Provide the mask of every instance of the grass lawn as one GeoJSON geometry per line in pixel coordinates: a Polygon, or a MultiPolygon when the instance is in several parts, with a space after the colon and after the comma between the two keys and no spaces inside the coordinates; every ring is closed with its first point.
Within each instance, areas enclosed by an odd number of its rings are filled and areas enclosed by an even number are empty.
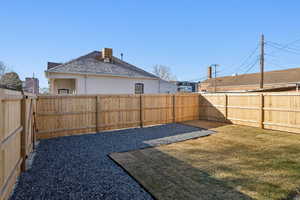
{"type": "Polygon", "coordinates": [[[158,199],[176,200],[195,199],[195,200],[204,199],[285,199],[294,191],[300,188],[300,134],[295,134],[284,132],[265,130],[244,126],[210,123],[203,121],[194,121],[187,124],[198,126],[215,130],[217,133],[210,136],[168,145],[129,152],[112,154],[111,157],[122,166],[134,177],[153,195],[158,199]]]}

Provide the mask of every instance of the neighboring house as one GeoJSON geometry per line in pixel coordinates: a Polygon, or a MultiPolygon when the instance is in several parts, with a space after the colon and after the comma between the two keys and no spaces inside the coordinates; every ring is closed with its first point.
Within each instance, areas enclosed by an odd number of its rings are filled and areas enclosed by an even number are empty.
{"type": "Polygon", "coordinates": [[[154,93],[175,93],[177,89],[176,84],[165,81],[152,74],[115,57],[112,54],[112,49],[104,48],[102,52],[94,51],[85,55],[65,63],[57,63],[49,62],[48,67],[45,73],[49,81],[50,94],[138,94],[147,93],[145,94],[154,93]]]}
{"type": "Polygon", "coordinates": [[[24,85],[23,84],[23,89],[26,93],[27,92],[35,94],[39,94],[39,80],[36,78],[29,78],[27,77],[23,83],[24,85]]]}
{"type": "Polygon", "coordinates": [[[0,79],[0,86],[1,88],[5,88],[10,89],[17,90],[21,91],[22,89],[22,82],[19,77],[19,75],[15,72],[10,72],[3,74],[0,79]]]}
{"type": "Polygon", "coordinates": [[[180,92],[198,92],[198,83],[194,82],[184,81],[178,81],[177,84],[177,89],[178,87],[177,91],[180,92]]]}
{"type": "Polygon", "coordinates": [[[299,90],[300,80],[300,68],[294,68],[283,70],[269,71],[264,73],[264,86],[261,90],[259,85],[260,81],[260,73],[255,73],[239,75],[227,76],[222,77],[212,78],[211,71],[211,67],[208,70],[208,79],[200,83],[199,84],[199,92],[214,92],[216,87],[216,92],[230,92],[261,91],[265,91],[276,92],[287,91],[291,92],[299,90]]]}

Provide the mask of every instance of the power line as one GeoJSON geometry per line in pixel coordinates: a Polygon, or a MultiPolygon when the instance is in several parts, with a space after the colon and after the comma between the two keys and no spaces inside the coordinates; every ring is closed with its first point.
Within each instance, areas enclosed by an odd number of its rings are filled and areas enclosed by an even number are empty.
{"type": "MultiPolygon", "coordinates": [[[[288,68],[286,66],[281,63],[275,62],[277,61],[273,62],[272,60],[270,61],[271,60],[266,60],[266,64],[267,63],[271,64],[274,68],[274,66],[280,68],[288,68]]],[[[293,64],[293,67],[297,67],[300,65],[297,65],[293,64]]],[[[289,68],[291,68],[290,66],[289,68]]]]}
{"type": "Polygon", "coordinates": [[[289,53],[295,54],[296,55],[300,55],[300,53],[296,52],[292,50],[290,50],[286,48],[281,47],[281,48],[277,46],[273,45],[269,43],[265,44],[276,49],[282,51],[289,53]]]}
{"type": "Polygon", "coordinates": [[[276,56],[266,53],[265,52],[265,56],[269,57],[268,56],[275,58],[276,58],[276,56]]]}
{"type": "MultiPolygon", "coordinates": [[[[275,58],[277,57],[272,54],[277,51],[277,50],[286,52],[291,54],[300,55],[300,50],[300,46],[296,46],[299,47],[299,48],[291,47],[293,44],[295,47],[295,43],[300,42],[300,38],[295,40],[294,40],[286,44],[281,44],[276,42],[270,41],[263,42],[261,45],[258,44],[242,61],[239,65],[233,65],[234,67],[226,71],[222,70],[218,72],[218,74],[223,76],[228,75],[229,72],[234,72],[238,74],[243,74],[247,73],[251,70],[252,70],[259,60],[259,56],[258,58],[257,56],[255,60],[250,60],[257,51],[259,47],[259,46],[264,45],[276,49],[269,53],[264,53],[263,51],[263,56],[269,56],[275,58]],[[242,67],[247,69],[242,73],[238,73],[241,69],[242,67]]],[[[188,81],[198,81],[202,80],[207,79],[207,75],[199,78],[190,80],[188,81]]],[[[273,63],[273,64],[278,66],[279,67],[283,67],[283,66],[273,63]]]]}
{"type": "Polygon", "coordinates": [[[273,62],[269,60],[267,60],[266,63],[268,63],[272,65],[273,66],[281,68],[286,68],[286,67],[277,63],[273,62]]]}
{"type": "Polygon", "coordinates": [[[187,80],[189,82],[195,82],[205,80],[207,79],[207,76],[203,77],[200,78],[187,80]]]}
{"type": "Polygon", "coordinates": [[[256,46],[256,47],[247,58],[240,66],[241,67],[246,64],[246,63],[255,53],[258,49],[259,47],[259,45],[256,46]]]}
{"type": "Polygon", "coordinates": [[[276,58],[278,57],[274,55],[274,52],[279,51],[283,51],[283,52],[295,55],[300,55],[300,46],[297,46],[296,43],[300,42],[300,37],[299,39],[293,40],[293,41],[286,44],[282,44],[277,42],[269,41],[266,42],[266,45],[269,47],[273,48],[273,51],[270,51],[272,52],[265,55],[272,57],[273,58],[272,60],[276,61],[274,62],[273,62],[268,59],[266,61],[274,66],[282,68],[286,68],[287,67],[281,64],[278,64],[277,59],[274,60],[274,58],[276,58]]]}
{"type": "Polygon", "coordinates": [[[251,64],[247,65],[249,66],[248,69],[247,68],[243,74],[245,74],[249,72],[249,71],[253,69],[253,68],[258,62],[260,60],[258,56],[255,61],[251,64]]]}
{"type": "MultiPolygon", "coordinates": [[[[256,45],[256,47],[249,53],[251,54],[249,54],[243,59],[242,60],[241,64],[240,64],[236,67],[234,68],[236,69],[231,70],[231,72],[235,72],[237,73],[242,67],[248,63],[248,62],[256,52],[258,50],[259,46],[260,45],[256,45]]],[[[225,72],[223,73],[229,73],[227,72],[229,71],[225,72]]],[[[234,66],[236,66],[235,64],[234,66]]]]}
{"type": "Polygon", "coordinates": [[[269,44],[276,46],[280,47],[278,48],[288,49],[294,51],[300,51],[300,49],[292,47],[286,46],[283,44],[282,44],[275,42],[270,41],[266,42],[267,46],[269,44]]]}
{"type": "Polygon", "coordinates": [[[288,43],[285,45],[286,47],[294,44],[298,42],[300,42],[300,38],[299,38],[295,40],[293,40],[293,41],[288,43]]]}
{"type": "MultiPolygon", "coordinates": [[[[288,43],[284,45],[283,45],[282,49],[290,46],[300,41],[300,37],[299,39],[293,40],[293,41],[288,43]]],[[[275,52],[277,50],[275,50],[271,52],[271,54],[275,52]]]]}

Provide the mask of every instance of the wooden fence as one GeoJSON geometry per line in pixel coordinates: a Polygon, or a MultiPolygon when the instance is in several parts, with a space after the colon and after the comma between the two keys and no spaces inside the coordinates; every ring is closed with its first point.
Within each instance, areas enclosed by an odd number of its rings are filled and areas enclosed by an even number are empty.
{"type": "Polygon", "coordinates": [[[128,128],[139,127],[176,122],[199,119],[199,94],[156,94],[154,95],[79,95],[57,96],[39,96],[37,106],[37,137],[40,139],[45,138],[86,133],[97,132],[108,130],[128,128]]]}
{"type": "Polygon", "coordinates": [[[18,176],[21,170],[25,170],[25,161],[28,155],[33,150],[35,139],[51,138],[53,137],[127,128],[139,127],[201,119],[217,121],[284,131],[300,133],[300,94],[270,93],[260,94],[256,93],[242,94],[169,94],[145,95],[79,95],[57,96],[39,96],[38,99],[32,95],[4,89],[0,89],[0,199],[7,199],[18,176]]]}
{"type": "Polygon", "coordinates": [[[300,95],[296,93],[292,94],[278,93],[239,93],[237,94],[175,94],[135,95],[80,95],[58,96],[41,96],[38,98],[37,111],[37,135],[38,139],[49,138],[61,136],[97,132],[108,130],[120,129],[138,127],[200,119],[210,120],[257,127],[293,132],[300,132],[300,95]]]}
{"type": "Polygon", "coordinates": [[[35,107],[35,97],[29,94],[24,95],[20,92],[4,89],[0,89],[0,199],[7,199],[12,190],[14,184],[20,172],[25,170],[25,162],[28,155],[32,150],[34,145],[34,130],[33,125],[34,123],[33,114],[35,107]]]}
{"type": "Polygon", "coordinates": [[[300,133],[300,94],[294,93],[286,94],[288,93],[266,93],[262,94],[256,93],[251,93],[247,94],[207,94],[201,95],[200,102],[200,119],[210,120],[250,126],[276,130],[300,133]]]}

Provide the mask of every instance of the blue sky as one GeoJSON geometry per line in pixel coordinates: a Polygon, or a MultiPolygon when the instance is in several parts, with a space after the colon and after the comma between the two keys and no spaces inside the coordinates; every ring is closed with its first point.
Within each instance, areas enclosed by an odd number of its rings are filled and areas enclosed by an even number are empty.
{"type": "MultiPolygon", "coordinates": [[[[110,47],[114,49],[114,55],[119,56],[123,51],[125,60],[148,71],[156,64],[168,65],[179,80],[189,80],[198,79],[206,75],[208,65],[215,63],[220,64],[220,74],[244,73],[250,67],[249,73],[258,71],[258,64],[250,68],[255,59],[258,52],[240,69],[236,69],[258,44],[260,33],[264,33],[267,41],[271,41],[285,44],[300,38],[300,1],[273,1],[269,0],[261,1],[257,0],[247,1],[238,0],[214,1],[167,1],[126,0],[96,1],[29,1],[1,1],[0,24],[0,59],[23,78],[30,75],[34,72],[39,79],[42,87],[47,86],[47,81],[44,76],[47,61],[64,62],[95,50],[99,50],[104,47],[110,47]]],[[[267,46],[266,51],[271,55],[266,57],[266,69],[270,70],[294,67],[300,67],[300,55],[277,50],[267,46]]],[[[295,42],[292,47],[300,49],[300,42],[295,42]]]]}

